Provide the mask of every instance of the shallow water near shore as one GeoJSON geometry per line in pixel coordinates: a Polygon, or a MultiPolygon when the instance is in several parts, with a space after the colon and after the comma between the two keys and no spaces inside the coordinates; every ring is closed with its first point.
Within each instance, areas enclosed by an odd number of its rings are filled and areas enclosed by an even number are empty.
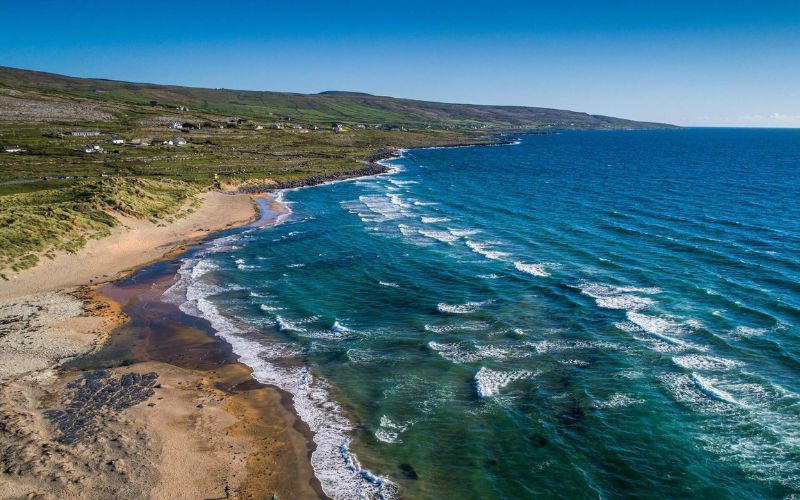
{"type": "Polygon", "coordinates": [[[673,131],[585,132],[525,136],[514,146],[414,150],[391,162],[394,173],[284,193],[292,212],[278,227],[251,228],[216,239],[182,258],[178,281],[163,297],[191,315],[205,318],[261,382],[276,385],[293,395],[295,409],[315,434],[314,469],[325,492],[332,497],[582,497],[649,496],[780,497],[800,492],[800,147],[799,131],[690,129],[673,131]]]}

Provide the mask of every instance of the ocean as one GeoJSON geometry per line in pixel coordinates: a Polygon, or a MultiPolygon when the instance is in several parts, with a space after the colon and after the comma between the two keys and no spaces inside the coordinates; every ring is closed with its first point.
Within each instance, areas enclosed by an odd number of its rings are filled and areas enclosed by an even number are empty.
{"type": "Polygon", "coordinates": [[[280,193],[290,211],[273,227],[248,227],[211,240],[184,255],[177,282],[163,295],[187,313],[207,319],[260,381],[292,393],[295,411],[315,434],[311,462],[324,491],[333,498],[591,498],[640,497],[785,498],[800,490],[800,130],[686,129],[654,131],[576,132],[519,136],[513,145],[409,150],[389,162],[389,174],[280,193]]]}

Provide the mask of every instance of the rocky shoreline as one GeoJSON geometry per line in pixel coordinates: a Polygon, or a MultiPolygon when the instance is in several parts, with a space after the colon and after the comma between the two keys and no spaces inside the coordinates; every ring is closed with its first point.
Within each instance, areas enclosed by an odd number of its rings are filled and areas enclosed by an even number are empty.
{"type": "Polygon", "coordinates": [[[389,168],[377,162],[399,156],[399,149],[391,148],[378,150],[380,151],[363,160],[364,167],[359,169],[346,171],[336,172],[329,174],[313,176],[302,179],[295,180],[276,183],[248,185],[239,187],[236,192],[243,194],[256,194],[285,189],[291,189],[311,186],[358,177],[376,175],[388,172],[389,168]]]}
{"type": "MultiPolygon", "coordinates": [[[[296,180],[274,183],[253,184],[239,187],[235,192],[243,194],[257,194],[286,189],[292,189],[313,186],[330,182],[382,174],[390,171],[389,167],[379,163],[384,160],[399,157],[403,148],[382,148],[362,160],[364,167],[359,169],[337,172],[329,174],[313,176],[296,180]]],[[[475,142],[458,143],[439,146],[429,146],[439,148],[452,148],[476,146],[499,146],[515,144],[513,140],[505,139],[496,139],[489,143],[475,142]]],[[[426,149],[425,146],[418,149],[426,149]]]]}

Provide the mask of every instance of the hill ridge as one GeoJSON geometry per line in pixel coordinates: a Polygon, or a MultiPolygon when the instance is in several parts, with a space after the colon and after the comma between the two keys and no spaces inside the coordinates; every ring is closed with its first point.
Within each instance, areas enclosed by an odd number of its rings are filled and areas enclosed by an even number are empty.
{"type": "Polygon", "coordinates": [[[540,107],[504,105],[449,103],[380,96],[355,91],[327,91],[316,94],[270,91],[222,89],[131,82],[107,79],[75,77],[46,72],[0,66],[0,87],[63,94],[123,104],[154,104],[171,107],[184,106],[203,112],[266,120],[290,120],[304,122],[338,122],[440,128],[533,129],[632,129],[677,128],[668,124],[638,121],[574,111],[540,107]]]}

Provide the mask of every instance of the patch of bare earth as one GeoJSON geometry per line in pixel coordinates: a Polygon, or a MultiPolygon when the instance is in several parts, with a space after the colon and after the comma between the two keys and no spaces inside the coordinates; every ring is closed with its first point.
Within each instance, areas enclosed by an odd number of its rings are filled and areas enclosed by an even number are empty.
{"type": "Polygon", "coordinates": [[[58,99],[35,99],[27,98],[17,93],[5,92],[0,92],[0,120],[44,122],[57,121],[105,121],[113,119],[113,115],[105,111],[99,106],[86,102],[76,102],[58,99]]]}

